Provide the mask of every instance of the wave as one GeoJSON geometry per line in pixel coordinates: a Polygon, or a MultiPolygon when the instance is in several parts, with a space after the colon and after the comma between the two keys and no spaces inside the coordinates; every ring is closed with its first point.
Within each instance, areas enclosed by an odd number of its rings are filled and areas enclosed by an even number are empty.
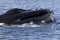
{"type": "Polygon", "coordinates": [[[55,23],[45,23],[35,24],[32,22],[28,23],[26,23],[19,25],[14,25],[10,24],[12,25],[7,25],[3,23],[0,23],[0,27],[40,27],[50,25],[50,24],[53,25],[55,23]]]}

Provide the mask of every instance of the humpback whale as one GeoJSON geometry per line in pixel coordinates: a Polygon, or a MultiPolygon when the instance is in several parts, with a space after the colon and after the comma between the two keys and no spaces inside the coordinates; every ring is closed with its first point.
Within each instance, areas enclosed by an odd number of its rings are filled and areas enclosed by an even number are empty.
{"type": "Polygon", "coordinates": [[[46,21],[44,22],[50,23],[48,22],[52,22],[51,15],[52,13],[53,15],[53,11],[51,11],[48,9],[44,9],[36,10],[32,11],[23,9],[15,8],[8,10],[7,12],[1,15],[0,16],[0,23],[11,24],[19,24],[28,23],[32,21],[33,22],[36,24],[38,24],[40,21],[40,23],[46,21]]]}

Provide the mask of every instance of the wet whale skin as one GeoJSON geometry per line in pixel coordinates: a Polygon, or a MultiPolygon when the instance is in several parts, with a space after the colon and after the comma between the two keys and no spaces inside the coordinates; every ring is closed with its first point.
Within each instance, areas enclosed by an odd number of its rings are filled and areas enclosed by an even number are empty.
{"type": "Polygon", "coordinates": [[[15,8],[13,9],[8,10],[6,13],[5,13],[1,15],[0,16],[0,23],[13,24],[19,24],[28,23],[32,21],[33,22],[37,24],[39,21],[46,20],[47,22],[49,21],[47,20],[52,21],[50,17],[51,15],[52,13],[53,15],[53,11],[51,11],[48,9],[44,9],[36,10],[32,11],[23,9],[15,8]]]}

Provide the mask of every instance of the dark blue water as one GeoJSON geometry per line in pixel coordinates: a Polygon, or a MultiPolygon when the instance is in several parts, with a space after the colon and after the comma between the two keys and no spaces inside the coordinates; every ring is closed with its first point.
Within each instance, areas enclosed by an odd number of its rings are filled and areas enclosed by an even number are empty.
{"type": "Polygon", "coordinates": [[[17,8],[28,9],[32,9],[33,10],[43,8],[47,8],[53,11],[54,13],[54,18],[57,20],[55,21],[57,22],[48,24],[38,25],[33,24],[35,25],[26,25],[12,26],[0,26],[0,40],[60,40],[60,0],[0,0],[0,15],[4,13],[8,10],[13,8],[17,8]]]}
{"type": "MultiPolygon", "coordinates": [[[[30,27],[26,28],[28,27],[21,28],[23,27],[18,28],[20,27],[1,27],[0,30],[0,39],[3,40],[50,40],[54,39],[52,40],[56,39],[60,39],[59,35],[60,37],[60,34],[58,33],[53,33],[56,32],[55,29],[54,29],[50,27],[35,27],[37,28],[30,27]]],[[[57,32],[59,32],[58,30],[57,32]]]]}

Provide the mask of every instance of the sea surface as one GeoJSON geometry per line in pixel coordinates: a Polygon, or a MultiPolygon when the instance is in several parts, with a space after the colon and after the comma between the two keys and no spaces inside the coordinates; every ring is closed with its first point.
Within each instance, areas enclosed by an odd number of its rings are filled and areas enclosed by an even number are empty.
{"type": "Polygon", "coordinates": [[[4,14],[4,13],[10,9],[15,8],[19,8],[23,9],[32,10],[38,9],[39,10],[41,8],[45,9],[49,9],[53,11],[54,12],[54,16],[53,14],[55,20],[57,21],[53,23],[43,24],[38,25],[34,24],[32,25],[26,24],[18,25],[6,26],[2,25],[4,26],[0,26],[0,40],[60,40],[60,0],[0,0],[0,15],[4,14]]]}

